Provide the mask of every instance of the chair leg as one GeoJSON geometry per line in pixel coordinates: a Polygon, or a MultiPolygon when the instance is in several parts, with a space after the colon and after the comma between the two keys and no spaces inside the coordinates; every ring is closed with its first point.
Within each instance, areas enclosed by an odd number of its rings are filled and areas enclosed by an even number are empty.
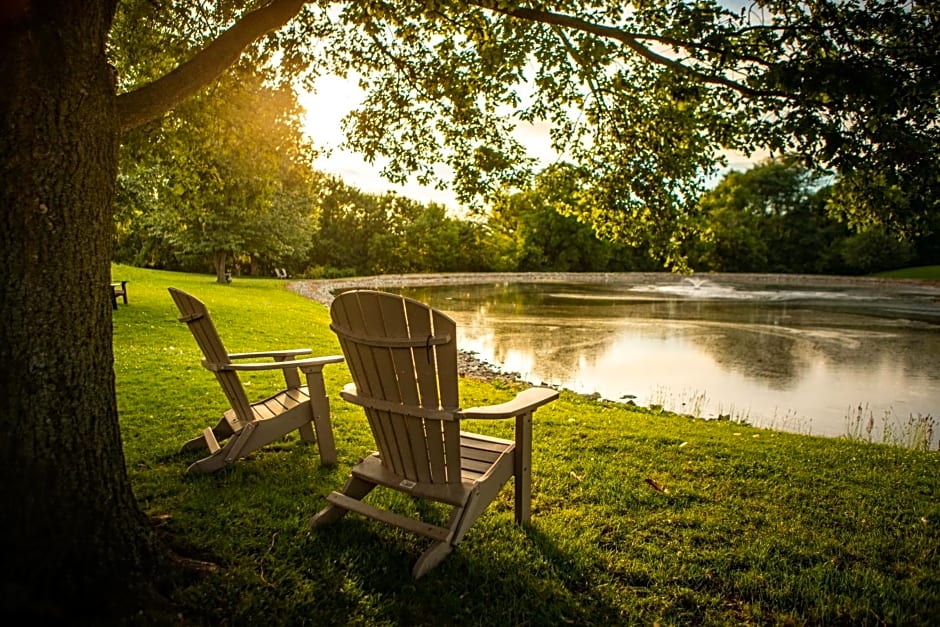
{"type": "Polygon", "coordinates": [[[208,448],[212,455],[194,462],[187,469],[186,473],[195,472],[210,473],[221,469],[227,466],[235,460],[239,449],[241,449],[253,430],[251,425],[235,434],[224,417],[214,429],[206,428],[203,436],[186,443],[181,450],[187,450],[187,448],[208,448]],[[224,446],[220,447],[215,435],[221,431],[227,439],[224,446]]]}
{"type": "Polygon", "coordinates": [[[531,467],[532,445],[532,426],[533,412],[528,412],[517,417],[515,430],[516,444],[514,463],[514,506],[515,522],[520,525],[529,523],[531,511],[531,467]]]}
{"type": "Polygon", "coordinates": [[[316,437],[311,422],[307,422],[302,425],[297,429],[299,433],[302,441],[307,443],[312,444],[316,442],[316,437]]]}
{"type": "Polygon", "coordinates": [[[447,541],[435,542],[423,552],[413,567],[412,572],[413,579],[418,579],[440,564],[454,549],[483,509],[478,507],[479,503],[479,492],[474,490],[463,506],[454,506],[449,516],[446,526],[451,532],[447,541]]]}
{"type": "MultiPolygon", "coordinates": [[[[314,374],[308,374],[308,390],[311,406],[313,426],[316,432],[316,440],[321,459],[322,465],[334,465],[337,459],[336,449],[331,426],[329,401],[326,392],[321,371],[314,374]]],[[[303,430],[300,435],[304,435],[303,430]]]]}
{"type": "Polygon", "coordinates": [[[201,435],[186,442],[180,447],[179,451],[182,452],[192,450],[208,448],[208,445],[203,435],[201,435]]]}
{"type": "MultiPolygon", "coordinates": [[[[349,511],[334,504],[328,504],[326,507],[312,517],[307,524],[310,529],[322,526],[334,522],[342,518],[349,511]]],[[[357,500],[361,500],[375,488],[376,484],[351,476],[350,475],[340,493],[357,500]]]]}
{"type": "Polygon", "coordinates": [[[211,473],[226,467],[228,464],[223,453],[224,449],[208,457],[199,460],[190,465],[187,469],[187,474],[192,472],[211,473]]]}
{"type": "MultiPolygon", "coordinates": [[[[227,420],[223,417],[216,426],[211,429],[217,441],[224,440],[232,436],[234,432],[227,420]]],[[[188,441],[181,446],[180,452],[190,450],[205,449],[209,448],[209,444],[203,434],[188,441]]]]}
{"type": "Polygon", "coordinates": [[[211,443],[212,430],[207,428],[204,438],[212,454],[208,457],[201,459],[189,466],[186,472],[212,472],[222,469],[260,447],[256,444],[246,450],[246,444],[251,445],[251,437],[255,429],[256,423],[250,423],[227,440],[224,446],[219,447],[218,442],[211,443]]]}
{"type": "Polygon", "coordinates": [[[412,572],[413,579],[419,579],[441,563],[453,550],[454,546],[447,542],[435,542],[431,547],[424,551],[413,567],[412,572]]]}
{"type": "Polygon", "coordinates": [[[455,507],[448,522],[447,526],[451,531],[450,544],[454,546],[460,543],[465,535],[486,508],[490,501],[481,498],[479,489],[474,489],[470,494],[463,506],[459,506],[455,507]]]}

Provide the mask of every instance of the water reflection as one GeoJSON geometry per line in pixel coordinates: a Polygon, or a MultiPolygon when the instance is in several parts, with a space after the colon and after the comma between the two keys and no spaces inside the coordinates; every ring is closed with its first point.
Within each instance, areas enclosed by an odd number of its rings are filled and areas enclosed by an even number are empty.
{"type": "Polygon", "coordinates": [[[546,382],[612,399],[634,398],[641,405],[656,404],[709,417],[729,415],[767,426],[830,435],[845,435],[847,416],[861,403],[881,422],[886,414],[906,421],[910,414],[940,416],[940,288],[916,286],[886,289],[884,285],[802,285],[730,284],[668,277],[663,283],[508,283],[404,288],[401,292],[438,307],[457,319],[460,347],[478,352],[482,358],[535,382],[546,382]]]}

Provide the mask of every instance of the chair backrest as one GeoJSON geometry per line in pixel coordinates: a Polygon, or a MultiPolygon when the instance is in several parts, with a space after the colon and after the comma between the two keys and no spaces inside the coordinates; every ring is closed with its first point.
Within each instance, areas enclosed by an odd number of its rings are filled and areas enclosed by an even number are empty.
{"type": "Polygon", "coordinates": [[[436,412],[459,409],[457,369],[456,323],[448,316],[420,302],[398,295],[368,290],[352,290],[335,297],[331,308],[332,328],[338,337],[359,396],[378,401],[378,407],[363,405],[383,464],[399,476],[414,482],[445,484],[460,483],[460,444],[459,421],[430,417],[436,412]]]}
{"type": "Polygon", "coordinates": [[[231,362],[204,303],[191,295],[171,286],[168,290],[181,314],[180,321],[186,323],[204,356],[203,365],[213,372],[221,386],[225,395],[240,421],[246,423],[253,420],[253,413],[241,382],[236,372],[231,370],[223,370],[221,367],[231,362]]]}

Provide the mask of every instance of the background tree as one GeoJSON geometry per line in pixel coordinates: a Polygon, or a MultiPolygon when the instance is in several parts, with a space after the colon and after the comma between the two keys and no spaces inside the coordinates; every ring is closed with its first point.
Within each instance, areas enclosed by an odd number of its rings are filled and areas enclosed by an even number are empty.
{"type": "MultiPolygon", "coordinates": [[[[843,214],[852,212],[857,199],[853,193],[855,180],[846,184],[842,179],[813,173],[791,158],[767,160],[744,172],[730,172],[716,186],[701,197],[700,237],[688,241],[686,251],[692,268],[703,271],[796,273],[864,274],[901,267],[916,259],[930,264],[930,238],[925,241],[915,234],[903,239],[879,221],[856,222],[843,214]],[[925,256],[917,257],[919,247],[927,252],[925,256]]],[[[883,203],[899,206],[912,201],[901,189],[882,194],[883,203]]],[[[877,187],[877,180],[865,184],[870,195],[877,187]]]]}
{"type": "Polygon", "coordinates": [[[480,263],[473,248],[479,241],[478,229],[471,224],[449,215],[445,207],[435,203],[425,204],[391,193],[379,195],[363,193],[334,178],[322,189],[317,215],[317,224],[310,249],[309,262],[314,268],[313,275],[357,274],[362,275],[397,273],[446,272],[465,270],[480,263]]]}
{"type": "MultiPolygon", "coordinates": [[[[598,230],[632,245],[650,244],[671,265],[682,266],[681,245],[694,227],[701,181],[722,165],[721,147],[750,152],[758,148],[799,154],[810,167],[825,166],[846,175],[860,168],[886,173],[892,183],[933,190],[938,162],[937,93],[938,57],[924,51],[937,49],[936,9],[929,4],[896,1],[822,2],[757,2],[739,9],[711,2],[580,4],[535,9],[502,2],[471,3],[467,11],[447,1],[399,7],[358,4],[327,34],[338,57],[357,70],[368,93],[361,109],[350,116],[351,145],[370,157],[381,155],[390,160],[384,172],[397,181],[418,170],[423,181],[435,178],[431,168],[417,163],[422,153],[452,166],[457,191],[466,197],[518,178],[526,165],[498,113],[509,108],[519,120],[550,120],[557,150],[571,157],[593,199],[585,216],[598,230]],[[514,87],[529,79],[537,88],[531,98],[521,102],[514,87]],[[484,7],[518,20],[496,20],[484,7]]],[[[916,223],[921,213],[887,217],[902,224],[916,223]]],[[[857,210],[871,216],[884,208],[871,203],[857,210]]]]}
{"type": "Polygon", "coordinates": [[[567,165],[556,165],[542,171],[529,191],[512,193],[506,192],[496,197],[487,216],[487,224],[493,232],[501,235],[507,242],[504,247],[512,261],[512,269],[519,271],[563,271],[582,272],[643,270],[655,267],[648,250],[635,249],[599,236],[592,225],[585,222],[584,216],[591,212],[582,205],[589,197],[582,192],[577,172],[567,165]]]}
{"type": "Polygon", "coordinates": [[[913,247],[908,241],[899,240],[891,234],[880,228],[869,228],[839,240],[836,244],[836,260],[845,274],[868,274],[879,271],[890,270],[907,266],[914,255],[913,247]]]}
{"type": "Polygon", "coordinates": [[[734,200],[727,187],[720,184],[718,188],[704,195],[700,204],[705,214],[702,221],[703,225],[701,237],[691,241],[690,246],[692,251],[690,263],[694,269],[702,271],[733,272],[764,272],[768,264],[768,245],[761,236],[761,215],[745,210],[735,205],[734,200]]]}
{"type": "Polygon", "coordinates": [[[818,197],[824,180],[791,158],[767,160],[744,172],[730,172],[711,190],[705,193],[699,201],[702,214],[701,238],[689,242],[690,264],[698,270],[737,272],[776,272],[819,273],[833,270],[828,264],[830,249],[837,238],[846,236],[848,231],[829,216],[825,202],[829,191],[818,197]]]}
{"type": "Polygon", "coordinates": [[[616,271],[653,268],[655,264],[649,256],[599,237],[590,225],[581,222],[572,214],[578,199],[568,167],[554,167],[542,174],[532,191],[499,194],[486,215],[453,217],[438,203],[423,204],[394,194],[375,195],[363,193],[335,179],[325,186],[318,204],[317,223],[309,259],[312,276],[335,275],[475,271],[616,271]]]}
{"type": "Polygon", "coordinates": [[[647,239],[673,261],[694,211],[695,181],[714,164],[719,148],[795,150],[810,160],[846,172],[864,162],[890,174],[890,183],[929,190],[937,169],[938,33],[935,3],[760,0],[742,11],[724,9],[715,2],[565,3],[537,9],[501,1],[306,3],[302,0],[195,2],[19,0],[2,4],[0,28],[0,206],[4,207],[0,237],[0,435],[1,533],[11,548],[1,587],[10,606],[74,602],[99,612],[117,598],[132,604],[157,576],[160,552],[134,501],[124,466],[115,400],[109,279],[113,203],[121,134],[156,119],[198,92],[240,58],[258,68],[275,63],[283,77],[309,79],[322,71],[358,72],[368,95],[349,121],[351,145],[369,158],[388,156],[388,177],[432,179],[435,161],[451,165],[455,189],[466,197],[525,180],[527,161],[508,131],[517,119],[553,122],[557,147],[572,158],[597,201],[587,204],[594,222],[627,239],[647,239]],[[523,103],[516,88],[532,83],[536,91],[523,103]]]}
{"type": "Polygon", "coordinates": [[[347,185],[337,178],[331,178],[323,188],[310,249],[309,262],[320,269],[316,272],[321,275],[324,269],[331,268],[326,272],[344,274],[368,274],[373,252],[371,242],[372,236],[383,231],[386,224],[386,216],[379,210],[376,198],[347,185]]]}
{"type": "MultiPolygon", "coordinates": [[[[203,268],[209,261],[220,283],[227,280],[227,271],[238,258],[269,261],[270,267],[294,256],[301,258],[309,241],[310,227],[308,217],[313,192],[312,147],[305,141],[299,124],[300,112],[293,90],[288,87],[272,88],[262,84],[263,77],[245,69],[230,74],[206,93],[181,105],[171,115],[125,136],[119,185],[131,188],[119,191],[116,206],[122,236],[144,244],[139,250],[145,254],[159,250],[164,258],[173,257],[170,267],[203,268]]],[[[118,240],[118,250],[130,248],[118,240]]],[[[166,261],[151,264],[167,267],[166,261]]]]}

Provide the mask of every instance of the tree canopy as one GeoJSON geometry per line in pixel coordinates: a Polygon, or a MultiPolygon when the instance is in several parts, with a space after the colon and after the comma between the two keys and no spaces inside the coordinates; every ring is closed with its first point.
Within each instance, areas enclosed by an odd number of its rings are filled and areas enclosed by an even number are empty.
{"type": "MultiPolygon", "coordinates": [[[[383,1],[294,3],[300,8],[285,28],[258,40],[247,57],[281,79],[309,86],[322,73],[357,76],[367,96],[346,121],[349,147],[385,164],[383,172],[393,183],[413,178],[424,184],[450,185],[466,203],[490,198],[503,186],[530,181],[532,162],[510,132],[517,122],[548,122],[556,152],[577,167],[587,197],[582,216],[601,230],[634,245],[646,241],[668,258],[687,234],[704,178],[722,166],[724,150],[798,153],[807,166],[831,169],[864,183],[874,171],[887,185],[909,190],[917,198],[904,212],[890,211],[865,193],[853,208],[858,220],[880,221],[902,234],[925,228],[937,201],[938,103],[940,31],[933,3],[890,0],[867,2],[558,2],[534,5],[496,0],[473,2],[436,0],[403,4],[383,1]]],[[[186,1],[158,4],[139,0],[125,4],[113,46],[123,51],[119,68],[128,103],[142,98],[160,82],[146,84],[166,68],[168,49],[182,57],[235,30],[255,14],[285,3],[257,3],[227,2],[195,9],[186,1]]]]}

